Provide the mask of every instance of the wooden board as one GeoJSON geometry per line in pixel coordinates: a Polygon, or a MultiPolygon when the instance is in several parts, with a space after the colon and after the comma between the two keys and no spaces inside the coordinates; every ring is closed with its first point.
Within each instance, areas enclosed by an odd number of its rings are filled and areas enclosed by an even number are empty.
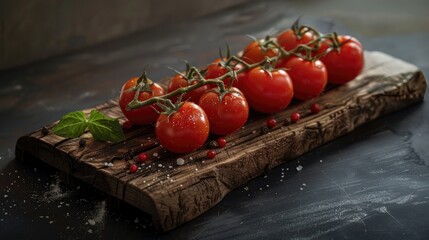
{"type": "MultiPolygon", "coordinates": [[[[426,81],[421,71],[413,65],[379,52],[365,52],[366,65],[362,74],[355,80],[345,85],[333,88],[321,96],[311,101],[296,103],[284,112],[268,116],[252,113],[251,117],[243,129],[226,137],[228,144],[224,149],[216,149],[217,155],[212,161],[205,157],[210,144],[195,152],[185,155],[170,154],[157,144],[152,127],[142,127],[126,132],[127,141],[115,144],[94,141],[88,132],[80,138],[87,140],[85,146],[79,146],[79,139],[65,139],[51,133],[52,124],[48,126],[48,132],[41,129],[20,138],[16,145],[16,155],[19,160],[30,154],[69,175],[80,179],[116,198],[124,201],[152,215],[155,225],[164,230],[169,230],[195,218],[217,204],[226,194],[250,180],[264,173],[265,170],[291,160],[313,149],[337,138],[374,119],[422,101],[426,88],[426,81]],[[146,152],[150,159],[137,173],[131,174],[127,173],[129,163],[136,163],[139,152],[146,152]],[[323,107],[320,113],[311,115],[308,108],[315,101],[323,107]],[[300,112],[303,117],[298,123],[289,123],[289,117],[292,112],[300,112]],[[266,120],[272,116],[280,123],[273,129],[266,128],[266,120]],[[185,164],[180,166],[175,164],[178,157],[185,159],[185,164]],[[105,166],[112,161],[113,166],[105,166]]],[[[95,108],[112,117],[124,118],[114,99],[95,108]]]]}

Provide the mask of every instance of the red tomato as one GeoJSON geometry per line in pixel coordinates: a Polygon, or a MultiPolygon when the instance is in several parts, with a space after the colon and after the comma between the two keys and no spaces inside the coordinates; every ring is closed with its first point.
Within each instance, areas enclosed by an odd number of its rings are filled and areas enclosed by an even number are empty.
{"type": "MultiPolygon", "coordinates": [[[[280,34],[277,39],[278,44],[283,47],[286,51],[290,51],[294,49],[299,45],[302,44],[306,44],[315,39],[317,37],[311,32],[307,32],[303,34],[304,35],[298,37],[293,30],[290,29],[280,34]]],[[[291,57],[287,57],[285,58],[281,58],[277,61],[276,66],[276,68],[280,68],[284,67],[286,63],[291,57]]],[[[306,50],[298,52],[305,56],[306,54],[306,50]]]]}
{"type": "Polygon", "coordinates": [[[214,134],[221,135],[226,135],[231,133],[241,128],[245,123],[247,121],[249,110],[248,104],[244,96],[241,91],[235,88],[231,88],[230,91],[223,96],[222,101],[219,100],[219,93],[214,91],[207,91],[200,99],[198,104],[205,112],[209,120],[210,126],[210,132],[214,134]]]}
{"type": "Polygon", "coordinates": [[[265,59],[266,56],[270,57],[274,57],[278,54],[278,50],[276,49],[269,49],[265,51],[261,48],[260,43],[263,44],[263,40],[259,41],[254,41],[247,46],[243,51],[243,54],[241,58],[247,63],[251,64],[259,62],[265,59]]]}
{"type": "Polygon", "coordinates": [[[237,75],[237,79],[234,81],[233,86],[234,87],[235,87],[241,90],[241,83],[245,81],[247,79],[248,71],[243,71],[245,72],[242,72],[238,74],[237,75]]]}
{"type": "MultiPolygon", "coordinates": [[[[325,64],[328,72],[328,82],[335,84],[344,84],[352,80],[358,76],[362,70],[364,65],[364,58],[363,47],[361,43],[356,39],[349,36],[342,35],[337,38],[342,45],[339,50],[340,51],[333,50],[328,53],[319,59],[325,64]]],[[[327,43],[322,43],[318,52],[319,53],[326,51],[328,47],[329,47],[327,43]]]]}
{"type": "Polygon", "coordinates": [[[257,67],[250,70],[245,81],[240,82],[240,87],[244,94],[250,106],[257,111],[265,113],[275,113],[284,110],[290,103],[293,96],[293,85],[291,79],[285,70],[277,69],[271,71],[265,70],[260,67],[257,67]]]}
{"type": "Polygon", "coordinates": [[[315,39],[315,35],[311,32],[307,32],[303,34],[304,35],[298,37],[293,30],[290,29],[282,33],[277,37],[277,41],[281,47],[282,46],[286,51],[290,51],[297,47],[300,44],[306,44],[314,39],[315,39]]]}
{"type": "MultiPolygon", "coordinates": [[[[168,88],[168,92],[172,92],[177,89],[182,87],[186,87],[189,86],[189,82],[186,78],[179,74],[177,74],[171,78],[168,88]]],[[[205,85],[183,95],[182,100],[185,101],[190,101],[196,103],[198,102],[202,94],[208,89],[208,85],[205,85]]],[[[172,102],[176,102],[178,98],[178,96],[171,98],[172,102]]],[[[197,81],[193,81],[192,80],[191,85],[193,85],[197,83],[197,81]]]]}
{"type": "MultiPolygon", "coordinates": [[[[222,76],[228,72],[227,68],[223,64],[221,59],[216,59],[214,62],[208,65],[206,75],[205,73],[205,78],[208,79],[214,79],[219,77],[222,76]]],[[[230,78],[227,78],[223,80],[223,81],[226,87],[227,87],[231,80],[230,78]]],[[[213,84],[208,87],[210,88],[214,88],[218,86],[215,84],[213,84]]]]}
{"type": "MultiPolygon", "coordinates": [[[[155,104],[128,111],[126,110],[126,106],[133,100],[135,95],[135,90],[130,92],[130,89],[136,86],[138,78],[136,77],[130,79],[123,85],[119,99],[119,104],[121,109],[123,113],[130,122],[135,125],[144,125],[154,123],[158,117],[159,114],[157,112],[154,108],[159,109],[155,104]]],[[[157,96],[164,95],[164,89],[158,84],[154,83],[151,88],[152,92],[141,92],[137,100],[143,101],[148,99],[153,96],[157,96]]]]}
{"type": "MultiPolygon", "coordinates": [[[[240,82],[244,81],[246,79],[248,71],[243,71],[237,74],[237,79],[235,79],[232,85],[232,87],[234,87],[240,89],[240,82]]],[[[244,66],[240,63],[238,63],[238,64],[234,66],[235,71],[238,71],[244,68],[244,66]]]]}
{"type": "Polygon", "coordinates": [[[319,96],[323,91],[327,83],[327,71],[325,65],[319,60],[312,61],[308,61],[298,57],[294,56],[283,66],[287,69],[287,72],[292,80],[294,88],[294,97],[300,100],[308,100],[315,97],[319,96]]]}
{"type": "Polygon", "coordinates": [[[178,111],[169,116],[167,115],[161,114],[157,120],[155,129],[156,135],[161,145],[168,150],[175,153],[186,153],[191,152],[203,146],[207,139],[209,134],[210,125],[207,116],[201,107],[191,102],[185,102],[178,110],[178,111]]]}
{"type": "MultiPolygon", "coordinates": [[[[222,76],[228,72],[228,70],[222,62],[222,61],[226,61],[226,59],[216,59],[214,62],[208,65],[206,75],[205,73],[205,78],[208,79],[214,79],[219,77],[222,76]]],[[[225,87],[229,87],[231,80],[231,78],[226,78],[223,80],[225,87]]],[[[234,68],[235,72],[236,71],[243,67],[242,66],[241,64],[237,64],[234,68]]],[[[218,86],[216,85],[210,85],[209,89],[210,88],[214,88],[218,86]]],[[[236,86],[236,81],[234,81],[232,86],[236,86]]]]}

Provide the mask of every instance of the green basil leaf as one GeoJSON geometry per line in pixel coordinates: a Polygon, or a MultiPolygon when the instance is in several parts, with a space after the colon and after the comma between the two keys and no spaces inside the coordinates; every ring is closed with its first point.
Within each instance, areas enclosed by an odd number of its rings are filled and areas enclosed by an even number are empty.
{"type": "Polygon", "coordinates": [[[88,122],[89,130],[93,136],[97,140],[104,141],[119,142],[124,140],[125,138],[122,128],[118,120],[106,116],[102,113],[96,110],[92,110],[88,122]]]}
{"type": "Polygon", "coordinates": [[[75,138],[81,136],[84,132],[88,125],[87,123],[85,114],[81,111],[74,111],[76,112],[71,112],[63,116],[59,123],[54,126],[53,131],[55,134],[63,137],[70,138],[75,138]]]}

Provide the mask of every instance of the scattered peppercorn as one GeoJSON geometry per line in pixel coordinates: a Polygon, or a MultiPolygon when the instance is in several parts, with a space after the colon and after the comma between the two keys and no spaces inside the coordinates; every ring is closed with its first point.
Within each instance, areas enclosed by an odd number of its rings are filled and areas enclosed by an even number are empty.
{"type": "Polygon", "coordinates": [[[142,163],[146,161],[147,161],[148,157],[146,153],[140,153],[139,155],[139,159],[138,157],[140,163],[142,163]]]}
{"type": "Polygon", "coordinates": [[[310,108],[312,114],[316,114],[320,112],[321,109],[319,104],[315,103],[313,103],[310,108]]]}
{"type": "Polygon", "coordinates": [[[212,159],[216,156],[216,152],[213,150],[209,150],[207,153],[207,157],[210,159],[212,159]]]}
{"type": "Polygon", "coordinates": [[[131,166],[130,164],[129,171],[131,173],[135,173],[136,172],[138,168],[136,164],[132,164],[131,166]]]}
{"type": "Polygon", "coordinates": [[[270,129],[275,127],[277,125],[277,121],[273,118],[269,118],[271,119],[268,119],[266,123],[268,127],[269,129],[270,127],[270,129]]]}
{"type": "Polygon", "coordinates": [[[41,131],[42,131],[43,134],[46,135],[49,133],[49,129],[45,126],[44,126],[41,131]]]}
{"type": "Polygon", "coordinates": [[[291,114],[290,119],[292,123],[294,123],[298,122],[301,118],[300,114],[296,112],[295,112],[291,114]]]}
{"type": "Polygon", "coordinates": [[[86,144],[86,140],[82,138],[79,140],[79,145],[80,147],[84,147],[86,144]]]}
{"type": "Polygon", "coordinates": [[[227,142],[224,138],[218,138],[217,140],[217,144],[219,148],[222,148],[226,146],[227,142]]]}
{"type": "Polygon", "coordinates": [[[209,142],[209,148],[214,149],[218,147],[218,145],[217,141],[213,140],[209,142]]]}

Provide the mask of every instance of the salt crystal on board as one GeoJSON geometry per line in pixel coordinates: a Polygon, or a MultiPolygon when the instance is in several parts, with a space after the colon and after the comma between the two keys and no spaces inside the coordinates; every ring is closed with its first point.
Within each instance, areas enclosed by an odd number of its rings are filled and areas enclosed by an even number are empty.
{"type": "Polygon", "coordinates": [[[297,171],[300,171],[304,168],[300,165],[298,165],[296,168],[297,171]]]}
{"type": "Polygon", "coordinates": [[[179,158],[176,160],[176,164],[180,166],[183,165],[184,165],[185,162],[183,158],[179,158]]]}

